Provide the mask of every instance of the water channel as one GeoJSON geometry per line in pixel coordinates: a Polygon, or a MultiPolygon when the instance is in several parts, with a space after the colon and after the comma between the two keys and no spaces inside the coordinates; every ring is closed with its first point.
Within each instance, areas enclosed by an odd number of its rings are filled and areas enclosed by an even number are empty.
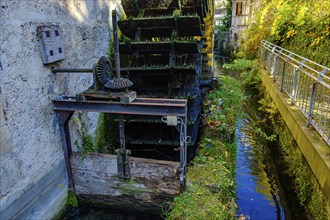
{"type": "Polygon", "coordinates": [[[258,118],[252,117],[247,112],[244,117],[238,125],[236,131],[238,152],[237,150],[237,171],[236,175],[237,193],[237,204],[239,208],[237,215],[244,214],[247,219],[287,219],[290,214],[288,210],[286,210],[286,200],[277,174],[278,172],[273,159],[268,145],[263,141],[256,138],[253,128],[253,122],[258,118]]]}
{"type": "MultiPolygon", "coordinates": [[[[263,130],[264,128],[260,127],[261,123],[265,116],[258,110],[258,99],[257,95],[253,94],[249,91],[244,91],[247,98],[243,106],[244,115],[241,119],[236,129],[237,145],[237,160],[236,164],[237,204],[238,208],[237,215],[244,219],[262,220],[307,219],[304,209],[300,206],[294,191],[291,177],[284,172],[286,165],[276,143],[271,143],[260,136],[256,130],[263,130]]],[[[215,64],[216,72],[221,75],[224,71],[221,68],[221,63],[217,60],[215,64]]],[[[225,73],[230,75],[234,78],[240,81],[239,73],[225,73]]]]}

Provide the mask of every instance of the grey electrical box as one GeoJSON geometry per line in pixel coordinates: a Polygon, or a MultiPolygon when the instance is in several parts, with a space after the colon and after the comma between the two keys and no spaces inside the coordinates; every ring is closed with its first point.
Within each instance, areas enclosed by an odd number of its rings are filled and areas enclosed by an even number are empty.
{"type": "Polygon", "coordinates": [[[41,52],[42,60],[44,64],[48,64],[51,63],[64,59],[65,57],[63,46],[62,34],[60,30],[58,25],[50,25],[48,26],[39,26],[37,31],[40,47],[41,52]]]}

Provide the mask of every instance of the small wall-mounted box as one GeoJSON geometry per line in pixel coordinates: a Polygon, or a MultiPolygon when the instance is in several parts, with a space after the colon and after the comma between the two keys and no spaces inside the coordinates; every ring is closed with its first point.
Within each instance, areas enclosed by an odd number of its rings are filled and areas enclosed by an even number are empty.
{"type": "Polygon", "coordinates": [[[47,26],[39,26],[37,30],[38,39],[39,41],[42,59],[43,63],[46,64],[52,63],[61,60],[65,58],[65,56],[63,46],[63,42],[60,30],[58,25],[51,25],[47,26]]]}

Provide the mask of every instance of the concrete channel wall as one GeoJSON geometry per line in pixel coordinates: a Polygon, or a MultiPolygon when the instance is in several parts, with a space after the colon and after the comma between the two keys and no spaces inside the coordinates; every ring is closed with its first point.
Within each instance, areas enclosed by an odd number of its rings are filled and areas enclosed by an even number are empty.
{"type": "MultiPolygon", "coordinates": [[[[1,0],[0,7],[0,147],[0,219],[51,219],[65,206],[67,191],[67,180],[59,131],[51,100],[60,95],[74,95],[87,89],[92,83],[92,75],[87,73],[78,74],[51,73],[51,67],[72,67],[91,68],[98,58],[107,53],[111,34],[111,12],[119,2],[115,0],[1,0]],[[51,26],[57,24],[62,41],[62,54],[66,57],[59,61],[48,64],[43,64],[37,31],[39,26],[51,26]]],[[[87,127],[90,134],[94,133],[97,122],[97,114],[87,114],[88,122],[87,127]]],[[[72,132],[72,141],[81,140],[79,124],[72,132]]]]}
{"type": "MultiPolygon", "coordinates": [[[[315,129],[310,128],[306,127],[306,119],[297,107],[288,105],[290,103],[290,99],[283,93],[280,92],[279,84],[274,83],[272,76],[269,76],[266,70],[263,70],[261,77],[262,81],[271,97],[278,108],[280,113],[289,129],[291,133],[295,139],[301,151],[315,176],[319,183],[321,188],[325,194],[329,202],[330,200],[330,148],[328,145],[315,129]]],[[[328,206],[326,208],[330,217],[330,207],[328,202],[328,206]]]]}

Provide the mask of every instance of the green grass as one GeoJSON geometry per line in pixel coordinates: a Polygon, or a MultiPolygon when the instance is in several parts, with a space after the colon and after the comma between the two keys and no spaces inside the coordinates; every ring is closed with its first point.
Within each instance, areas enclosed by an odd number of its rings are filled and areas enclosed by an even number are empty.
{"type": "Polygon", "coordinates": [[[204,219],[213,220],[233,219],[236,213],[235,190],[236,157],[237,147],[234,135],[235,128],[238,117],[242,114],[241,104],[244,100],[239,83],[230,77],[225,76],[220,78],[221,84],[218,89],[210,92],[207,96],[204,105],[204,126],[202,130],[201,139],[198,148],[198,153],[188,168],[187,177],[187,188],[185,192],[176,197],[170,210],[165,211],[166,219],[173,219],[177,220],[184,219],[204,219]]]}

